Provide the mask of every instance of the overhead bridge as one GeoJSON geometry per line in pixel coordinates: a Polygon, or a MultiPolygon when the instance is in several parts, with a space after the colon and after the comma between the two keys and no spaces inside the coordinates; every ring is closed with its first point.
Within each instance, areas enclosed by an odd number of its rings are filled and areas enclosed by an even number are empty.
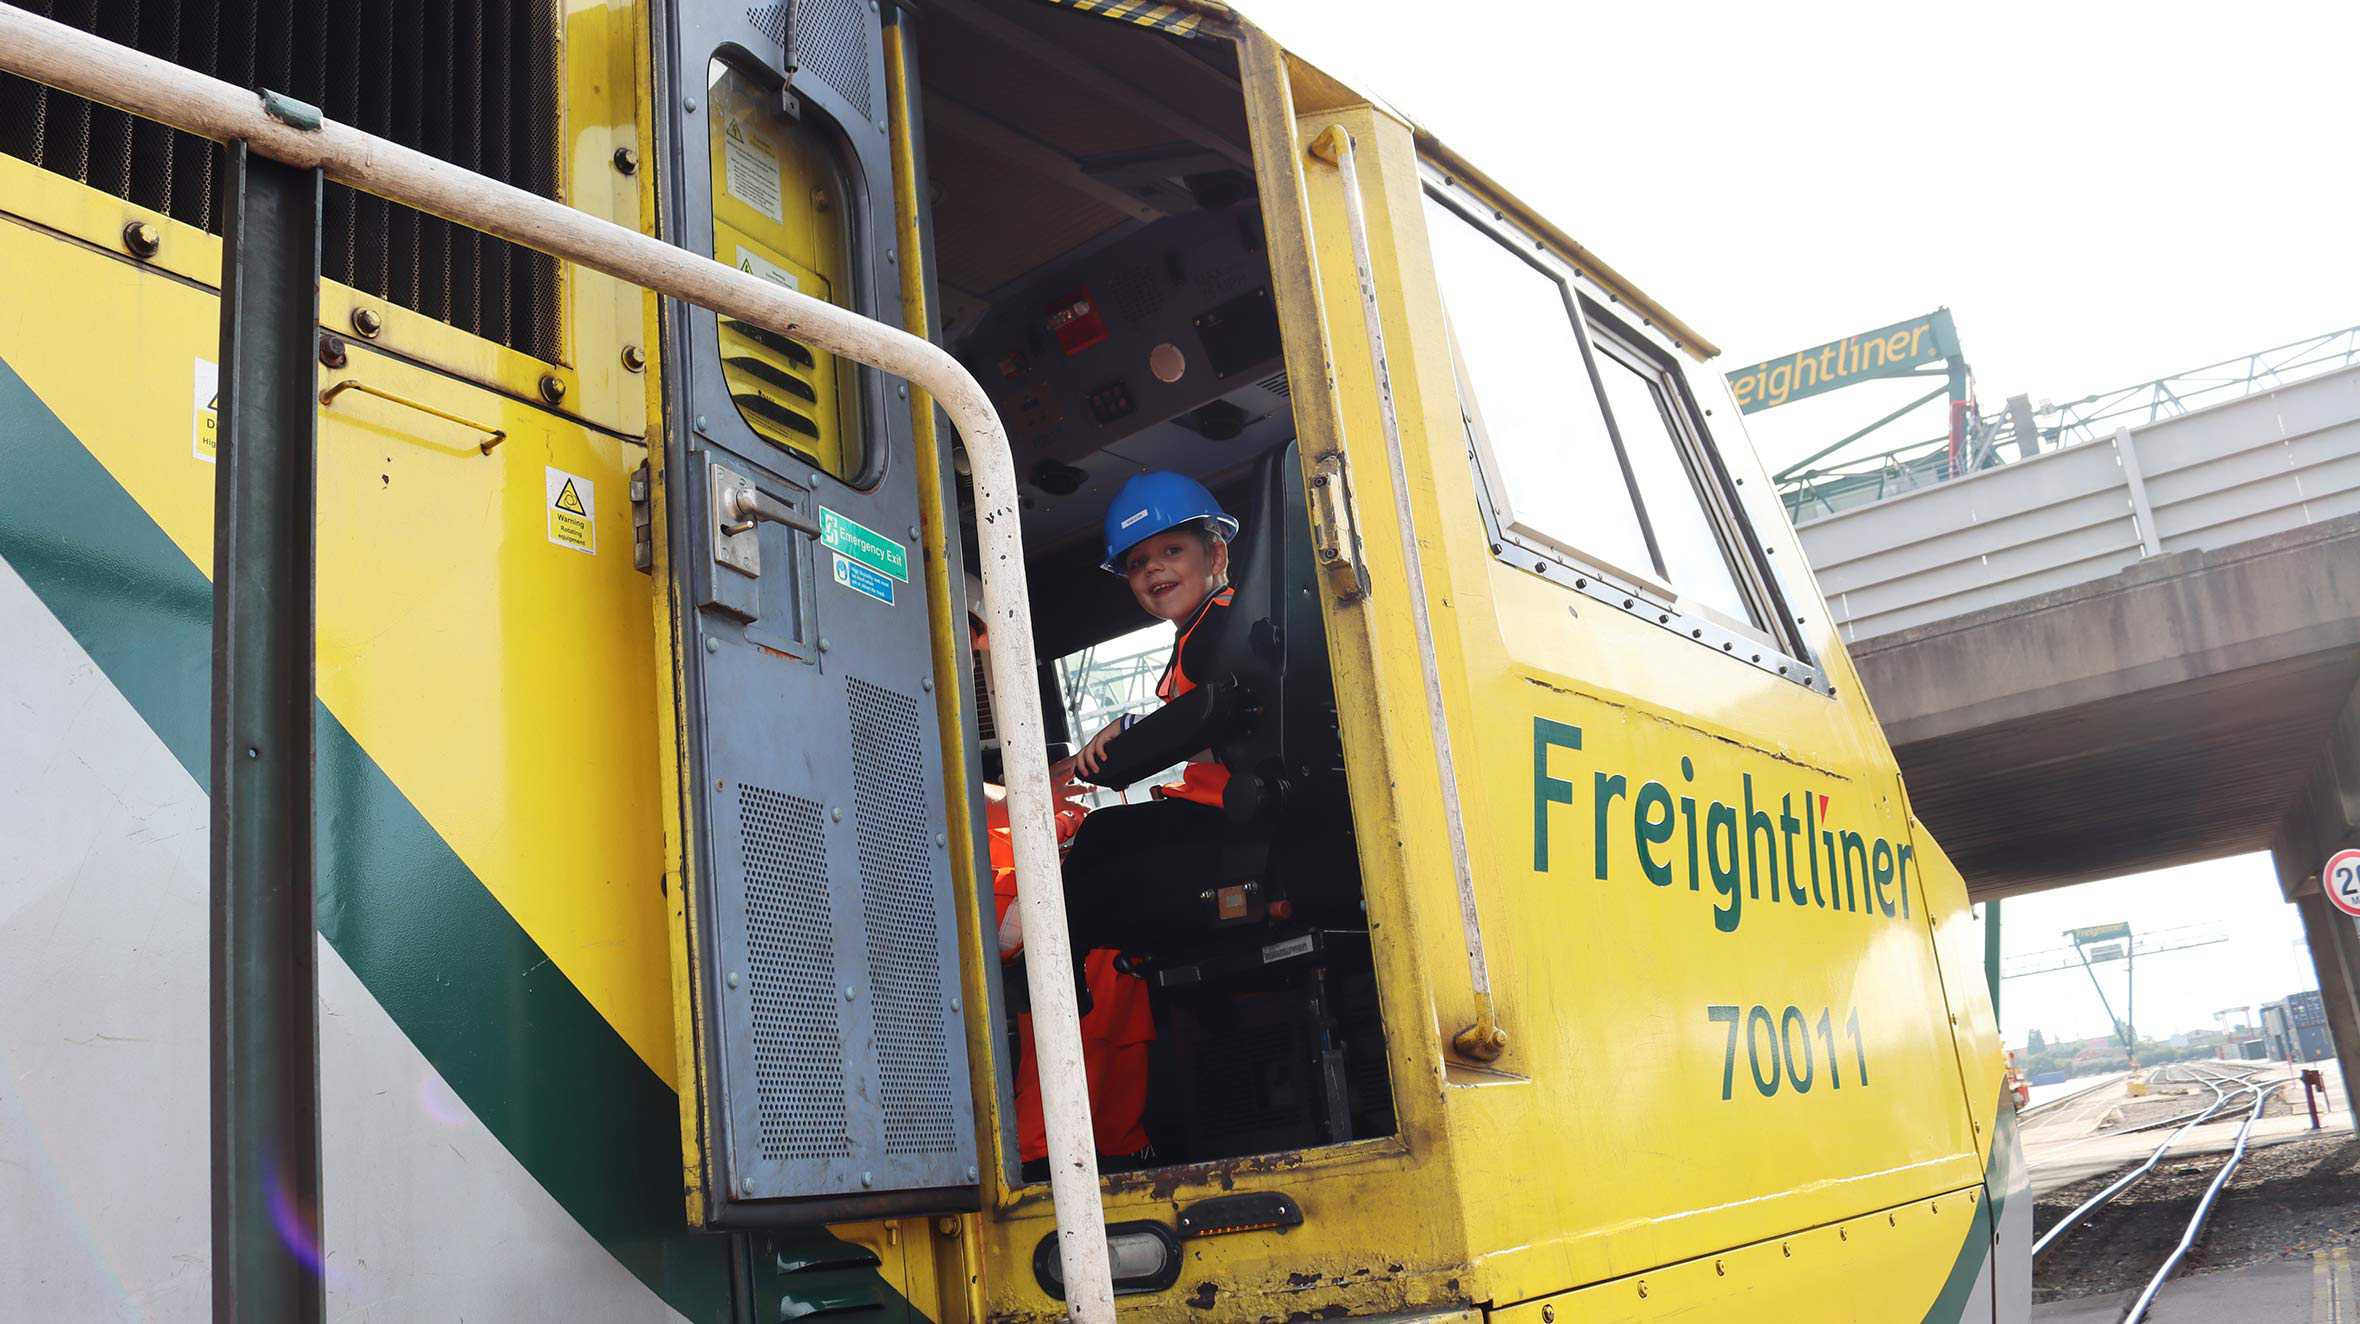
{"type": "Polygon", "coordinates": [[[1797,529],[1903,770],[1913,806],[1961,868],[1977,901],[2250,851],[2272,850],[2285,896],[2301,906],[2347,1072],[2360,1068],[2360,934],[2318,894],[2318,873],[2330,852],[2360,842],[2360,367],[2356,365],[1804,521],[1797,529]]]}
{"type": "Polygon", "coordinates": [[[2356,366],[1808,521],[1798,530],[1906,776],[1914,807],[1961,866],[1976,897],[1998,896],[2270,847],[2284,828],[2301,854],[2303,818],[2360,794],[2353,695],[2360,678],[2360,368],[2356,366]],[[2330,730],[2343,732],[2342,764],[2332,757],[2330,730]]]}

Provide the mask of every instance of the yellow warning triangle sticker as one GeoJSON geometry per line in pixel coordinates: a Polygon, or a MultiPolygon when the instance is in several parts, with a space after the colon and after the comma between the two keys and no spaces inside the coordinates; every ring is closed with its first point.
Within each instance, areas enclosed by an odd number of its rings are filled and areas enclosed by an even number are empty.
{"type": "Polygon", "coordinates": [[[556,509],[579,515],[587,515],[586,511],[575,488],[574,482],[569,478],[565,482],[553,504],[556,509]]]}

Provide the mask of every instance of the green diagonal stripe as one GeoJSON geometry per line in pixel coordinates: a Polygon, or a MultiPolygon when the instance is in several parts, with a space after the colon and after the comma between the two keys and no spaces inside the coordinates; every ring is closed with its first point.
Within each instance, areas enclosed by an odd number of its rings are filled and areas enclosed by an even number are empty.
{"type": "MultiPolygon", "coordinates": [[[[487,890],[325,706],[317,708],[319,925],[331,944],[454,1092],[567,1212],[652,1290],[690,1320],[721,1322],[732,1318],[725,1239],[689,1232],[682,1214],[677,1095],[637,1056],[487,890]]],[[[22,576],[199,785],[210,793],[208,744],[212,585],[9,366],[0,362],[0,437],[8,438],[9,471],[0,486],[0,556],[22,576]]],[[[871,1270],[862,1276],[894,1318],[921,1319],[871,1270]]],[[[843,1248],[823,1230],[774,1239],[785,1248],[843,1248]]],[[[836,1290],[838,1274],[790,1289],[836,1290]]]]}
{"type": "Polygon", "coordinates": [[[1993,1140],[1984,1182],[1984,1198],[1978,1201],[1966,1235],[1934,1303],[1925,1316],[1925,1324],[1960,1324],[1992,1253],[2007,1199],[2022,1182],[2016,1112],[2012,1101],[2003,1097],[1996,1108],[1993,1140]]]}
{"type": "Polygon", "coordinates": [[[1983,1199],[1971,1213],[1967,1234],[1936,1299],[1925,1316],[1925,1324],[1964,1324],[1966,1309],[1983,1275],[1991,1245],[1992,1209],[1989,1199],[1983,1199]]]}

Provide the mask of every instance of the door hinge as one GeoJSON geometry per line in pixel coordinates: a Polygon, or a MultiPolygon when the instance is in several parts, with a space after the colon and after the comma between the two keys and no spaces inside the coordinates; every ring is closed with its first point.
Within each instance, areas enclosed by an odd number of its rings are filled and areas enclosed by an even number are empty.
{"type": "Polygon", "coordinates": [[[651,470],[648,462],[644,460],[632,472],[628,485],[633,527],[633,563],[636,570],[652,574],[653,556],[651,470]]]}
{"type": "Polygon", "coordinates": [[[1356,526],[1345,457],[1338,451],[1312,457],[1307,486],[1307,504],[1312,528],[1314,558],[1334,600],[1340,605],[1354,603],[1367,595],[1368,585],[1356,526]]]}

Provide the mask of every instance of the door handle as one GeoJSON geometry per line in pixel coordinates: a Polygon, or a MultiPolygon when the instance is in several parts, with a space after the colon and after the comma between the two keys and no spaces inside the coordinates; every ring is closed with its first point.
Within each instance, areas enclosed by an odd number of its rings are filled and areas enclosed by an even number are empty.
{"type": "Polygon", "coordinates": [[[723,488],[720,501],[720,531],[732,536],[752,531],[760,521],[775,522],[813,537],[821,536],[820,527],[793,504],[771,496],[750,485],[723,488]]]}

